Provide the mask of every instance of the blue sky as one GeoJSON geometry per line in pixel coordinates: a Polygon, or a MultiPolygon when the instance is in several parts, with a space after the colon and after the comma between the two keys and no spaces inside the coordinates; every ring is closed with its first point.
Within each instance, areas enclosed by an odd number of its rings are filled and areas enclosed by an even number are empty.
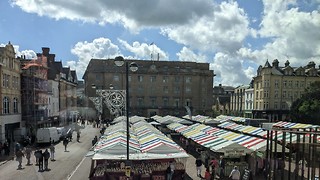
{"type": "Polygon", "coordinates": [[[243,84],[248,84],[256,73],[257,67],[264,64],[268,59],[270,63],[277,58],[282,66],[287,59],[295,67],[306,65],[311,60],[320,65],[320,0],[240,0],[236,1],[208,0],[163,0],[159,1],[151,0],[122,0],[118,1],[108,0],[80,0],[74,1],[54,0],[2,0],[0,4],[0,45],[4,47],[9,41],[14,45],[17,55],[25,55],[30,58],[41,51],[41,47],[49,47],[52,53],[56,54],[56,60],[61,60],[64,65],[76,70],[80,80],[91,58],[113,58],[119,55],[129,58],[151,60],[151,53],[155,58],[159,52],[160,60],[206,62],[210,63],[210,67],[217,75],[214,80],[215,85],[219,84],[235,86],[243,84]]]}

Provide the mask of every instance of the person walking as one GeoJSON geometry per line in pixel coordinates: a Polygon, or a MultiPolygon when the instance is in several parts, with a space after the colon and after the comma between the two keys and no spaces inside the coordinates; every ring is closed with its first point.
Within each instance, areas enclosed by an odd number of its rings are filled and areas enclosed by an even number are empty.
{"type": "Polygon", "coordinates": [[[29,144],[26,148],[25,152],[27,161],[27,164],[25,165],[32,165],[30,162],[31,155],[32,151],[30,146],[29,144]]]}
{"type": "Polygon", "coordinates": [[[65,152],[67,152],[67,146],[69,142],[67,138],[66,137],[63,141],[63,144],[65,148],[65,152]]]}
{"type": "Polygon", "coordinates": [[[241,175],[240,177],[240,171],[239,171],[237,166],[234,166],[234,167],[229,176],[229,178],[231,178],[233,180],[240,180],[241,175]]]}
{"type": "Polygon", "coordinates": [[[48,149],[46,149],[43,154],[44,162],[44,170],[46,171],[50,170],[48,168],[48,161],[50,157],[50,152],[49,154],[48,149]]]}
{"type": "Polygon", "coordinates": [[[18,170],[22,169],[22,159],[24,156],[23,152],[21,150],[17,150],[19,151],[16,151],[15,155],[16,153],[16,160],[18,161],[19,165],[18,166],[18,170]]]}
{"type": "Polygon", "coordinates": [[[197,174],[198,177],[202,178],[201,173],[202,164],[202,160],[199,158],[197,158],[195,162],[196,166],[197,174]]]}
{"type": "Polygon", "coordinates": [[[42,150],[38,150],[38,154],[37,152],[39,159],[38,163],[39,167],[39,172],[42,172],[43,170],[43,155],[42,150]]]}
{"type": "Polygon", "coordinates": [[[80,132],[77,132],[77,142],[80,142],[80,132]]]}
{"type": "Polygon", "coordinates": [[[53,144],[50,144],[52,145],[48,148],[50,149],[51,161],[55,161],[55,148],[53,144]]]}

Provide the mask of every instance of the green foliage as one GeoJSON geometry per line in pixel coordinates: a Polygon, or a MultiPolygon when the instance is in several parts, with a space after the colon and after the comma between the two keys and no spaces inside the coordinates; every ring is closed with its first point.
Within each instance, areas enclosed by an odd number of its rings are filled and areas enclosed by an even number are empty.
{"type": "Polygon", "coordinates": [[[313,83],[310,86],[302,96],[302,97],[293,102],[291,109],[291,117],[294,122],[305,123],[316,124],[320,124],[320,81],[313,83]]]}

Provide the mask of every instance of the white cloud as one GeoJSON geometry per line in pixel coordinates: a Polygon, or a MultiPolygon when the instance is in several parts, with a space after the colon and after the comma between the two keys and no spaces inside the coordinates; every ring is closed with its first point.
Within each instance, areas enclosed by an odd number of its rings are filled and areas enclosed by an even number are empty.
{"type": "Polygon", "coordinates": [[[223,2],[219,5],[214,7],[210,15],[195,19],[188,24],[175,27],[163,28],[162,30],[162,34],[167,35],[171,39],[177,42],[191,47],[195,49],[200,49],[204,51],[208,51],[215,52],[220,51],[225,52],[232,53],[241,48],[244,40],[250,33],[249,25],[249,21],[243,9],[239,8],[237,2],[231,2],[223,2]]]}
{"type": "Polygon", "coordinates": [[[117,45],[113,44],[109,39],[100,37],[102,38],[99,38],[95,39],[91,42],[83,41],[85,42],[79,42],[71,49],[71,53],[77,56],[78,57],[78,61],[68,61],[67,64],[69,66],[73,69],[76,69],[79,80],[80,79],[84,73],[89,62],[92,58],[98,58],[102,59],[106,58],[113,58],[119,55],[120,55],[119,49],[117,45]]]}
{"type": "Polygon", "coordinates": [[[180,50],[181,51],[177,53],[177,55],[180,61],[185,61],[200,62],[198,63],[203,62],[207,62],[207,57],[203,54],[199,53],[201,54],[196,54],[190,49],[186,47],[184,47],[180,50]]]}
{"type": "Polygon", "coordinates": [[[123,24],[123,26],[133,31],[137,31],[140,27],[156,27],[171,24],[171,25],[184,24],[194,17],[200,17],[210,12],[212,6],[212,2],[205,0],[194,0],[186,2],[185,0],[164,0],[158,1],[142,0],[136,1],[128,0],[116,1],[94,0],[90,1],[84,0],[71,1],[59,0],[43,0],[39,1],[35,0],[32,1],[28,0],[11,0],[12,6],[17,6],[29,13],[35,13],[41,16],[47,16],[56,19],[61,19],[80,20],[86,22],[97,22],[101,24],[111,23],[109,24],[119,23],[123,24]]]}
{"type": "Polygon", "coordinates": [[[125,41],[120,39],[118,39],[118,40],[126,50],[134,54],[133,58],[136,59],[151,59],[151,56],[154,60],[158,58],[158,53],[159,55],[159,59],[162,60],[168,60],[168,55],[155,44],[152,44],[140,43],[136,41],[132,43],[132,45],[125,41]],[[152,53],[152,57],[151,55],[152,53]]]}
{"type": "Polygon", "coordinates": [[[263,37],[269,37],[273,38],[273,41],[268,43],[264,46],[266,52],[270,53],[280,56],[289,58],[291,62],[297,64],[306,63],[306,61],[313,59],[317,59],[318,63],[320,63],[320,16],[320,11],[314,10],[311,12],[306,12],[300,11],[298,7],[295,7],[297,1],[291,0],[284,1],[282,0],[275,1],[264,1],[264,12],[263,19],[261,23],[261,28],[259,34],[263,37]]]}
{"type": "Polygon", "coordinates": [[[251,80],[252,76],[252,69],[250,66],[246,71],[243,67],[243,61],[237,58],[225,53],[224,53],[219,52],[215,54],[214,61],[215,62],[211,63],[210,68],[214,70],[214,73],[218,76],[215,80],[215,84],[221,84],[226,85],[235,86],[243,84],[249,84],[251,80]]]}
{"type": "MultiPolygon", "coordinates": [[[[26,59],[31,59],[36,57],[37,56],[35,52],[32,50],[24,50],[20,52],[19,47],[20,49],[19,45],[13,45],[14,50],[15,52],[15,56],[18,57],[22,57],[20,56],[24,55],[26,59]]],[[[1,42],[0,47],[4,47],[8,44],[4,44],[2,43],[1,42]]]]}

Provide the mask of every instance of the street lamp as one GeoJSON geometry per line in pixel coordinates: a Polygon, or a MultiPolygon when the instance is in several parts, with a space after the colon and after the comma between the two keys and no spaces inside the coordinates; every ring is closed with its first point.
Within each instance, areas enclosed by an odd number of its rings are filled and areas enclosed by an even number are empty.
{"type": "Polygon", "coordinates": [[[127,140],[127,161],[129,161],[129,140],[130,136],[129,127],[129,100],[130,102],[129,95],[129,69],[130,67],[130,71],[135,72],[138,70],[138,66],[135,62],[131,62],[129,66],[129,62],[124,60],[125,59],[121,56],[117,56],[119,57],[115,57],[115,61],[114,61],[117,66],[120,67],[124,65],[125,65],[126,84],[126,118],[127,140]]]}

